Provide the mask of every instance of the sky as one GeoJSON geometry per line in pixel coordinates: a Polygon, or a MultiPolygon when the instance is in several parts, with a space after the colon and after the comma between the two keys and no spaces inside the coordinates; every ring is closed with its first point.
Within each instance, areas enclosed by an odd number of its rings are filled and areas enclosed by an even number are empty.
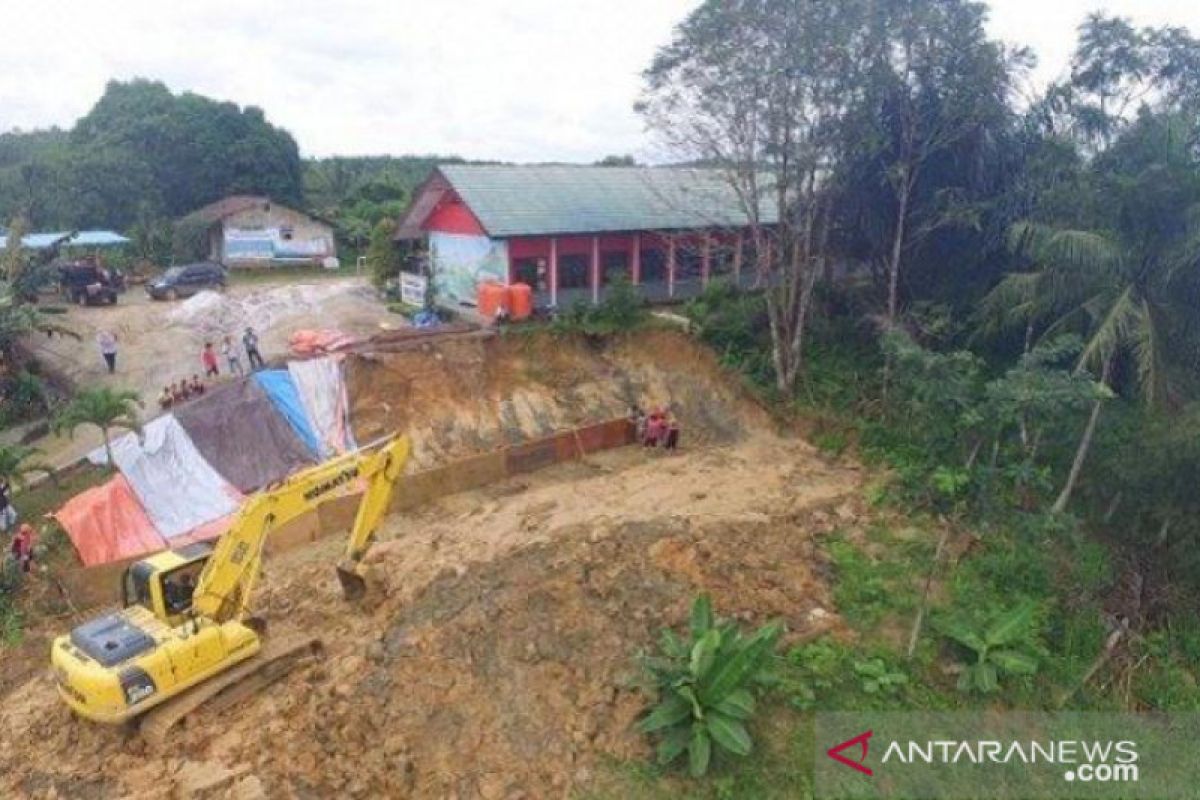
{"type": "MultiPolygon", "coordinates": [[[[146,77],[164,81],[170,88],[261,107],[272,122],[291,130],[305,156],[429,153],[511,161],[593,161],[613,153],[654,159],[654,146],[632,108],[641,84],[640,72],[698,0],[225,0],[0,0],[4,46],[0,51],[0,130],[72,125],[99,97],[107,80],[146,77]]],[[[1093,9],[1130,16],[1140,25],[1182,24],[1200,36],[1200,3],[1195,0],[992,0],[991,34],[1008,42],[1032,46],[1040,59],[1034,86],[1065,73],[1078,22],[1093,9]]]]}

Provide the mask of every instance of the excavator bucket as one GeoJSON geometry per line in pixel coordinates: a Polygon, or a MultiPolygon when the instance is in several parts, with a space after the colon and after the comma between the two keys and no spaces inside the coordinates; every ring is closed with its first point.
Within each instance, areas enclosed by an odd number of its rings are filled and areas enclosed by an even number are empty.
{"type": "Polygon", "coordinates": [[[342,587],[344,598],[352,602],[361,601],[368,593],[368,586],[366,578],[360,573],[358,565],[353,562],[345,561],[337,565],[336,569],[338,577],[342,587]]]}

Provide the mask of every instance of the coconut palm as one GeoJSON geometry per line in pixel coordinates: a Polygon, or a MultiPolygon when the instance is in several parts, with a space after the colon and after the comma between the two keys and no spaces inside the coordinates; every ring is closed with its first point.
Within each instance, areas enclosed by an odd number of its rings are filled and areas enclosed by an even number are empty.
{"type": "MultiPolygon", "coordinates": [[[[1011,321],[1025,325],[1027,349],[1038,329],[1043,337],[1071,329],[1082,334],[1085,342],[1076,371],[1091,371],[1108,388],[1117,359],[1127,359],[1136,369],[1136,385],[1147,404],[1163,405],[1171,395],[1179,365],[1190,356],[1184,349],[1196,340],[1196,331],[1188,320],[1194,315],[1182,300],[1195,284],[1196,265],[1200,265],[1200,189],[1191,155],[1183,153],[1184,140],[1172,135],[1173,123],[1161,121],[1138,131],[1126,143],[1115,145],[1096,168],[1110,172],[1096,182],[1099,203],[1106,208],[1097,218],[1112,224],[1094,229],[1063,227],[1028,221],[1013,225],[1009,239],[1014,250],[1031,258],[1037,269],[1009,275],[985,299],[982,310],[986,325],[1011,321]]],[[[1088,418],[1065,483],[1053,507],[1056,512],[1066,508],[1093,440],[1104,397],[1097,398],[1088,418]]]]}
{"type": "Polygon", "coordinates": [[[111,432],[115,427],[141,433],[138,409],[144,405],[137,392],[129,390],[116,390],[105,387],[79,392],[55,419],[54,428],[57,433],[66,430],[71,437],[80,425],[92,425],[100,429],[103,439],[107,461],[110,465],[114,464],[111,442],[111,432]]]}
{"type": "Polygon", "coordinates": [[[51,474],[52,470],[49,466],[34,460],[42,452],[36,448],[18,445],[0,445],[0,481],[16,484],[23,484],[27,475],[36,472],[51,474]]]}

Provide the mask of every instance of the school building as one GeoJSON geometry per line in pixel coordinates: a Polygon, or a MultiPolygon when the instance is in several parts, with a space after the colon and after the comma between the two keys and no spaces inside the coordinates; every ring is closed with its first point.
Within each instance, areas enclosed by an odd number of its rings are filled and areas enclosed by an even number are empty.
{"type": "Polygon", "coordinates": [[[534,305],[568,307],[579,300],[599,303],[618,275],[630,280],[646,298],[657,302],[694,296],[711,280],[721,278],[749,287],[755,283],[747,214],[736,193],[718,170],[666,167],[451,165],[440,165],[418,189],[398,225],[396,240],[403,243],[423,243],[428,252],[427,264],[441,304],[473,304],[480,281],[523,282],[534,288],[534,305]]]}

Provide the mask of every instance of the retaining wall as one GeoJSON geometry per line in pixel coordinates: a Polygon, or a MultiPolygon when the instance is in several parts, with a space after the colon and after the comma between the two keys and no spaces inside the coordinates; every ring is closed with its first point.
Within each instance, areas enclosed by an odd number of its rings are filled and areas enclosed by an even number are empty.
{"type": "MultiPolygon", "coordinates": [[[[437,467],[402,476],[395,488],[390,509],[394,513],[414,508],[442,497],[495,483],[512,475],[526,473],[582,457],[589,453],[630,444],[634,439],[633,425],[623,418],[586,426],[506,448],[453,461],[437,467]]],[[[324,502],[314,511],[297,518],[273,531],[264,545],[268,556],[309,544],[327,536],[348,534],[356,513],[360,494],[354,493],[324,502]]],[[[127,566],[139,558],[67,571],[57,576],[77,609],[121,603],[121,576],[127,566]]]]}

